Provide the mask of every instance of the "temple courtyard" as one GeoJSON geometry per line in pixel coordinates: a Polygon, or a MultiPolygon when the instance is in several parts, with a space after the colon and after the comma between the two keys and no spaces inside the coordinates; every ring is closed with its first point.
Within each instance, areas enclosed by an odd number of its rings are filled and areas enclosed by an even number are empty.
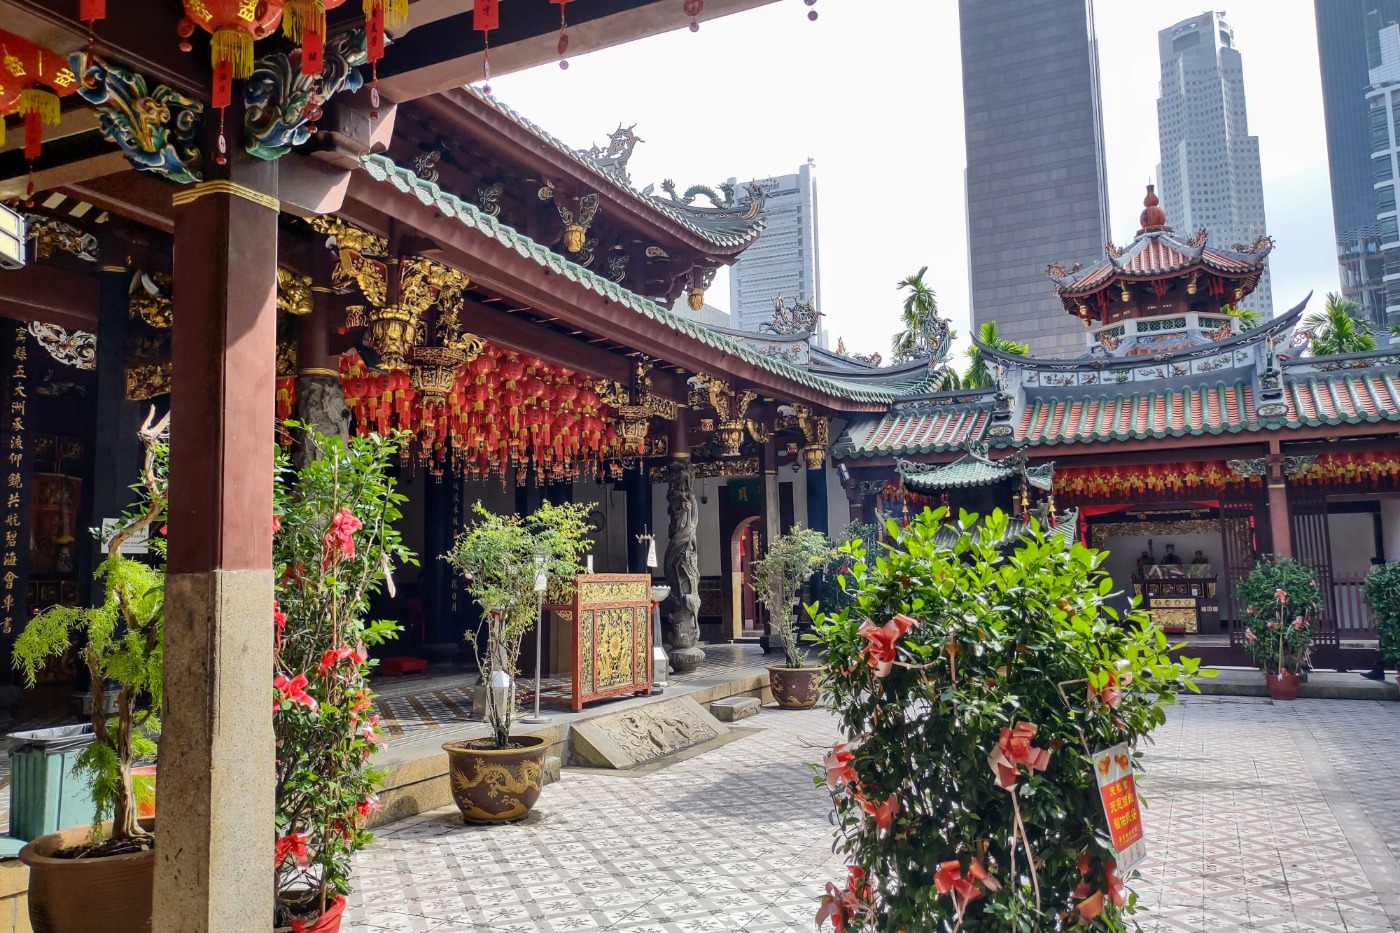
{"type": "MultiPolygon", "coordinates": [[[[822,711],[782,712],[771,706],[744,722],[728,743],[644,774],[618,774],[566,769],[561,782],[548,786],[533,815],[519,825],[483,829],[464,827],[454,808],[432,811],[385,827],[358,857],[347,927],[353,931],[492,931],[496,933],[614,930],[632,933],[775,933],[812,930],[817,901],[827,881],[842,879],[845,867],[832,853],[827,792],[814,784],[812,767],[839,736],[835,719],[822,711]]],[[[1391,749],[1400,729],[1400,703],[1312,699],[1280,704],[1259,697],[1190,697],[1174,707],[1145,758],[1148,858],[1134,887],[1146,912],[1136,915],[1145,933],[1254,930],[1283,932],[1400,930],[1400,768],[1391,749]]]]}

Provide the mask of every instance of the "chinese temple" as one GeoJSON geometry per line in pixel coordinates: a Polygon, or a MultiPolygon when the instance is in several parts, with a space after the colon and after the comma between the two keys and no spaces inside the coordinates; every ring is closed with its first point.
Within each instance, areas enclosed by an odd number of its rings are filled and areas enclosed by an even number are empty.
{"type": "Polygon", "coordinates": [[[1256,284],[1273,243],[1214,245],[1204,229],[1183,240],[1171,229],[1149,186],[1137,238],[1090,265],[1050,265],[1047,273],[1065,308],[1085,325],[1085,354],[1076,360],[1038,360],[979,347],[996,370],[997,386],[983,390],[902,395],[883,414],[856,416],[833,447],[833,458],[850,474],[859,513],[895,515],[940,498],[929,493],[925,475],[991,480],[985,454],[1002,450],[1027,456],[1032,470],[1053,465],[1053,488],[1029,484],[1031,500],[1053,497],[1056,508],[1077,510],[1080,539],[1109,551],[1107,568],[1125,594],[1136,593],[1164,630],[1185,635],[1195,653],[1218,663],[1248,663],[1233,586],[1263,553],[1292,556],[1316,568],[1326,599],[1315,656],[1320,664],[1344,664],[1349,651],[1375,637],[1360,587],[1372,559],[1400,557],[1400,356],[1390,349],[1325,358],[1307,354],[1308,334],[1298,327],[1308,301],[1247,331],[1230,311],[1256,284]]]}

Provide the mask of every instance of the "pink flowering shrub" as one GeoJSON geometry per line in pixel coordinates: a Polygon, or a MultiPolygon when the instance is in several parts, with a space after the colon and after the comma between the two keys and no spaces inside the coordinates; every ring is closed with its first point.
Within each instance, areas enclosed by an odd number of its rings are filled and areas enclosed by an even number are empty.
{"type": "Polygon", "coordinates": [[[367,619],[370,597],[386,585],[392,589],[392,568],[416,562],[393,527],[405,497],[395,491],[391,468],[396,441],[375,436],[342,440],[307,434],[320,455],[297,471],[285,457],[279,457],[273,539],[276,599],[268,614],[278,649],[271,693],[277,749],[277,807],[273,873],[276,895],[274,926],[313,922],[336,896],[348,893],[352,854],[371,840],[364,821],[379,805],[374,793],[383,775],[369,766],[371,756],[384,744],[367,679],[371,669],[367,649],[397,633],[393,621],[367,619]]]}
{"type": "Polygon", "coordinates": [[[997,548],[1008,522],[999,511],[980,524],[964,513],[951,548],[934,543],[946,512],[926,510],[902,529],[890,523],[888,543],[868,557],[860,543],[850,546],[851,568],[842,581],[852,605],[813,618],[826,651],[822,685],[845,735],[826,756],[816,782],[832,797],[838,847],[849,867],[847,877],[831,882],[818,907],[817,924],[852,933],[896,931],[1126,931],[1136,904],[1117,868],[1093,770],[1093,754],[1123,742],[1135,748],[1161,723],[1179,691],[1194,688],[1197,660],[1172,661],[1165,636],[1139,611],[1121,619],[1108,602],[1114,586],[1102,568],[1105,553],[1037,532],[1005,551],[997,548]]]}
{"type": "Polygon", "coordinates": [[[1297,674],[1313,638],[1321,594],[1313,569],[1294,560],[1264,556],[1235,588],[1236,602],[1245,609],[1245,647],[1268,674],[1276,674],[1281,669],[1297,674]]]}

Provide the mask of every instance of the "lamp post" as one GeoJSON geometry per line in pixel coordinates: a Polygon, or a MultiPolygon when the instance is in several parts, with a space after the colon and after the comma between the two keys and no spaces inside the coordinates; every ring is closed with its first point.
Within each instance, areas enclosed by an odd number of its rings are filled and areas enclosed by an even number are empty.
{"type": "Polygon", "coordinates": [[[543,605],[543,597],[548,584],[545,556],[537,553],[534,559],[534,587],[537,597],[537,608],[534,695],[534,711],[532,716],[524,718],[522,722],[529,724],[539,724],[548,722],[550,717],[543,717],[540,710],[542,647],[543,605]]]}

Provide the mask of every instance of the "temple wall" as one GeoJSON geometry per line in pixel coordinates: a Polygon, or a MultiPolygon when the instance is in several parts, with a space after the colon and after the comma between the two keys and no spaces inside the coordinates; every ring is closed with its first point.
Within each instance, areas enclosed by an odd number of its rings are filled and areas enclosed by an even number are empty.
{"type": "Polygon", "coordinates": [[[1387,499],[1380,499],[1384,552],[1383,557],[1388,561],[1400,560],[1400,499],[1387,499]]]}
{"type": "MultiPolygon", "coordinates": [[[[1371,557],[1377,556],[1374,529],[1374,519],[1372,513],[1344,513],[1328,515],[1333,577],[1354,577],[1363,576],[1369,571],[1371,557]]],[[[1387,556],[1400,558],[1400,551],[1390,551],[1387,547],[1387,556]]]]}

